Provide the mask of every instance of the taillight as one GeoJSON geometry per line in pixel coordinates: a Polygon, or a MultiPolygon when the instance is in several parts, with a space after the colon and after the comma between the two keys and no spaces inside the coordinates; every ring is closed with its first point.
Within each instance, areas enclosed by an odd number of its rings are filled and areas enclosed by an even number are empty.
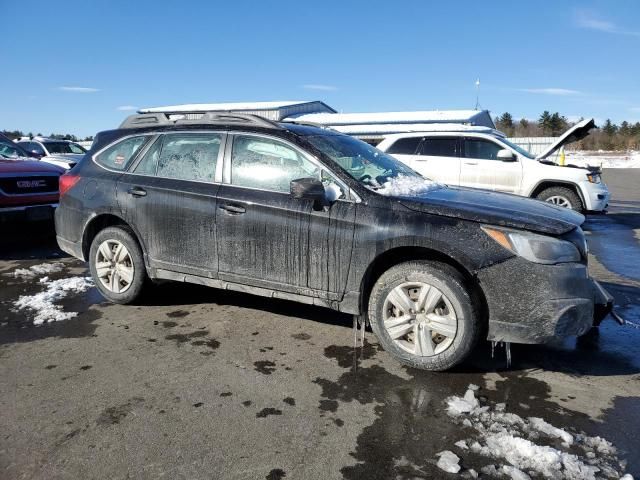
{"type": "Polygon", "coordinates": [[[64,174],[59,177],[59,195],[62,196],[79,181],[81,177],[77,175],[68,174],[64,174]]]}

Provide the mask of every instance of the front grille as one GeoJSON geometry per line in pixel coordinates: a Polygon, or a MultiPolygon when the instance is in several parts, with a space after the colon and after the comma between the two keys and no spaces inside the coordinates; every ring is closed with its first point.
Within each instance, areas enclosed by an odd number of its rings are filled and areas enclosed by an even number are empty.
{"type": "Polygon", "coordinates": [[[13,195],[37,193],[54,192],[58,191],[59,176],[18,176],[18,177],[0,178],[0,189],[6,194],[13,195]]]}

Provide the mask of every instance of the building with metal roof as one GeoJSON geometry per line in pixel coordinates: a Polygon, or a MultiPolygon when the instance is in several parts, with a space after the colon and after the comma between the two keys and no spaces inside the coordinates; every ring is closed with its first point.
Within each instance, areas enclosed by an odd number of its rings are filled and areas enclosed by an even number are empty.
{"type": "Polygon", "coordinates": [[[492,129],[496,128],[488,110],[435,110],[431,111],[377,112],[371,113],[314,113],[295,116],[292,120],[320,124],[375,144],[381,141],[385,135],[398,133],[415,132],[426,130],[432,130],[431,126],[435,124],[451,124],[484,127],[492,129]]]}
{"type": "Polygon", "coordinates": [[[312,113],[318,113],[335,114],[337,111],[321,101],[272,101],[268,102],[250,102],[216,103],[188,104],[139,109],[138,113],[170,113],[175,115],[179,115],[186,119],[197,119],[201,117],[204,112],[214,112],[218,113],[227,112],[241,113],[258,115],[273,121],[280,121],[284,119],[312,113]]]}

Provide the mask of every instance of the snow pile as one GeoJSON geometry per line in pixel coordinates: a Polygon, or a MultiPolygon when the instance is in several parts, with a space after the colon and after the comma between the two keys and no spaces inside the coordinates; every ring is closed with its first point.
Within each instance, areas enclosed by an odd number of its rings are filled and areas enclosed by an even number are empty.
{"type": "Polygon", "coordinates": [[[582,167],[589,166],[600,166],[603,168],[640,168],[640,152],[635,151],[627,152],[607,152],[585,151],[577,151],[573,152],[566,152],[566,158],[565,163],[582,167]]]}
{"type": "MultiPolygon", "coordinates": [[[[516,414],[507,412],[505,403],[500,403],[493,406],[481,405],[475,394],[477,387],[471,384],[463,397],[453,396],[446,399],[447,411],[449,415],[462,425],[475,429],[478,435],[474,438],[458,441],[455,445],[463,451],[468,451],[503,462],[501,466],[490,465],[483,468],[482,472],[490,476],[506,476],[514,479],[523,480],[539,476],[556,480],[595,480],[601,478],[620,478],[624,467],[617,457],[617,451],[611,443],[600,437],[590,437],[583,434],[573,435],[565,430],[552,425],[541,418],[535,417],[524,418],[516,414]]],[[[632,480],[632,476],[624,476],[625,480],[632,480]]]]}
{"type": "Polygon", "coordinates": [[[413,196],[423,194],[435,189],[443,188],[441,184],[421,177],[413,177],[402,175],[398,175],[383,184],[381,188],[376,190],[377,193],[389,196],[413,196]]]}
{"type": "Polygon", "coordinates": [[[440,469],[446,472],[451,473],[458,473],[461,468],[459,464],[460,458],[454,453],[450,451],[446,450],[436,454],[439,458],[437,465],[440,469]]]}
{"type": "Polygon", "coordinates": [[[37,265],[32,266],[26,269],[17,269],[11,273],[16,278],[20,277],[25,278],[33,278],[37,276],[42,275],[60,272],[64,268],[64,264],[57,262],[53,263],[45,263],[37,265]]]}
{"type": "Polygon", "coordinates": [[[51,322],[67,320],[78,315],[76,312],[64,312],[60,306],[53,303],[73,293],[83,293],[94,285],[90,277],[73,277],[56,280],[51,280],[45,276],[39,280],[39,283],[48,286],[46,290],[37,294],[20,296],[18,300],[14,302],[14,307],[18,310],[29,309],[36,313],[32,323],[39,325],[47,322],[51,322]]]}

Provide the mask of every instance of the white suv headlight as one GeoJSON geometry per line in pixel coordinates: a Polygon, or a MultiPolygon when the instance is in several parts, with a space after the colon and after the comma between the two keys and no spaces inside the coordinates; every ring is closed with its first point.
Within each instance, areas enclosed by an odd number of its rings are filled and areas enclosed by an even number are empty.
{"type": "Polygon", "coordinates": [[[553,264],[569,262],[578,262],[582,259],[580,253],[573,243],[548,236],[540,235],[524,231],[491,226],[481,226],[482,230],[495,241],[505,248],[531,262],[543,264],[553,264]]]}
{"type": "Polygon", "coordinates": [[[592,174],[587,174],[587,178],[590,183],[599,184],[601,183],[601,178],[600,174],[596,173],[590,173],[592,174]]]}

